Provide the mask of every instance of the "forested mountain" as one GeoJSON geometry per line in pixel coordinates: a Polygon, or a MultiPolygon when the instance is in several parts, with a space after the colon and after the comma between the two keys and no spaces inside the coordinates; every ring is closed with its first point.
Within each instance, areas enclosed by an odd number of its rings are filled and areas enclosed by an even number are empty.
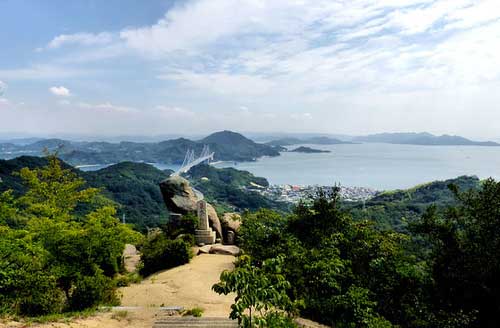
{"type": "Polygon", "coordinates": [[[408,223],[414,221],[420,217],[430,205],[436,205],[438,209],[442,210],[449,206],[453,206],[457,204],[457,200],[449,188],[450,185],[455,185],[462,191],[474,190],[480,188],[480,180],[474,176],[463,176],[456,178],[443,181],[436,181],[426,184],[417,186],[410,189],[384,192],[365,202],[349,203],[345,203],[345,207],[349,209],[355,219],[362,220],[366,219],[373,220],[379,228],[386,230],[394,229],[398,231],[407,231],[408,223]]]}
{"type": "Polygon", "coordinates": [[[201,140],[197,141],[181,138],[154,143],[122,142],[118,143],[100,142],[76,142],[59,139],[45,139],[26,145],[7,143],[0,144],[0,157],[8,159],[23,155],[41,156],[45,148],[51,151],[58,151],[58,156],[63,160],[73,165],[96,164],[109,164],[127,161],[172,164],[181,164],[188,149],[193,149],[196,154],[200,153],[205,145],[209,145],[211,150],[215,152],[215,160],[250,161],[263,156],[279,156],[279,151],[272,146],[256,143],[240,134],[228,131],[221,131],[213,134],[201,140]]]}
{"type": "Polygon", "coordinates": [[[357,142],[369,142],[382,143],[401,144],[424,145],[457,145],[480,146],[500,146],[500,144],[489,141],[484,142],[478,141],[473,141],[459,136],[445,135],[437,136],[424,132],[422,133],[384,133],[355,137],[353,140],[357,142]]]}

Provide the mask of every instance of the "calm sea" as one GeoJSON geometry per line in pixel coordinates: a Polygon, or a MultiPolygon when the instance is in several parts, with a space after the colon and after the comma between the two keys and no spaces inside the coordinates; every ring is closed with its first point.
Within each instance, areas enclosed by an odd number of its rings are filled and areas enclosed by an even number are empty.
{"type": "MultiPolygon", "coordinates": [[[[328,185],[339,183],[344,186],[359,186],[368,187],[380,190],[407,188],[427,182],[452,178],[462,175],[475,175],[481,178],[493,177],[500,179],[500,147],[458,146],[425,146],[381,144],[368,143],[366,144],[320,146],[316,145],[304,145],[317,149],[330,150],[330,153],[307,154],[303,153],[285,152],[279,157],[267,158],[261,158],[255,162],[235,163],[222,163],[223,166],[232,166],[241,170],[247,170],[258,176],[266,177],[271,184],[328,185]]],[[[290,147],[295,148],[300,145],[290,147]]]]}
{"type": "MultiPolygon", "coordinates": [[[[285,152],[278,157],[262,158],[254,162],[235,163],[231,162],[218,163],[216,167],[234,167],[241,170],[246,170],[256,175],[267,178],[271,184],[324,185],[331,185],[338,183],[344,186],[351,186],[368,187],[380,190],[407,188],[423,183],[438,180],[453,178],[463,175],[475,175],[481,178],[493,177],[500,180],[500,147],[458,146],[425,146],[381,144],[368,143],[349,145],[304,145],[313,148],[332,151],[328,153],[308,154],[303,153],[285,152]]],[[[174,165],[152,164],[161,169],[178,169],[174,165]]],[[[85,170],[95,170],[105,166],[81,167],[85,170]]],[[[300,145],[289,147],[294,149],[300,145]]]]}

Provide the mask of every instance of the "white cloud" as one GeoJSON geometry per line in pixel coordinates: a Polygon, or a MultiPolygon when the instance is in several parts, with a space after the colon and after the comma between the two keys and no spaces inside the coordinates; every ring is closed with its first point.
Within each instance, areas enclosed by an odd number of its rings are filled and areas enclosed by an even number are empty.
{"type": "Polygon", "coordinates": [[[134,113],[140,111],[137,109],[132,107],[115,105],[109,102],[102,103],[96,104],[91,104],[83,102],[77,104],[78,108],[88,109],[100,112],[117,113],[134,113]]]}
{"type": "Polygon", "coordinates": [[[73,78],[77,76],[87,76],[93,74],[94,70],[90,68],[84,69],[50,64],[50,65],[45,64],[41,65],[36,65],[25,68],[7,69],[0,70],[0,77],[11,80],[41,80],[64,79],[73,78]]]}
{"type": "MultiPolygon", "coordinates": [[[[50,49],[56,49],[68,45],[92,46],[99,45],[105,45],[111,43],[113,39],[113,34],[106,32],[96,34],[88,33],[62,34],[54,38],[50,41],[46,47],[50,49]]],[[[36,49],[40,51],[40,48],[36,49]]]]}
{"type": "Polygon", "coordinates": [[[52,94],[57,96],[60,97],[67,97],[71,95],[70,90],[63,86],[58,86],[60,87],[54,86],[52,87],[50,87],[49,90],[52,94]]]}
{"type": "Polygon", "coordinates": [[[179,107],[173,107],[160,105],[155,107],[155,110],[161,115],[168,118],[173,117],[184,117],[191,118],[195,116],[195,113],[187,109],[179,107]]]}
{"type": "Polygon", "coordinates": [[[212,92],[216,94],[225,95],[259,95],[264,94],[270,90],[273,86],[273,82],[268,80],[264,77],[256,75],[246,74],[232,74],[223,72],[219,73],[198,73],[184,70],[165,74],[159,76],[159,79],[174,80],[189,88],[195,88],[212,92]]]}

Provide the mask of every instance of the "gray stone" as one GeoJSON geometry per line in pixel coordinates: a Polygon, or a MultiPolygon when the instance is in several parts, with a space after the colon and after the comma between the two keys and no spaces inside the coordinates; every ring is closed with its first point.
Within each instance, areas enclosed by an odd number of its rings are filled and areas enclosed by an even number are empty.
{"type": "MultiPolygon", "coordinates": [[[[171,176],[160,183],[160,187],[164,202],[170,213],[178,213],[184,215],[190,213],[197,214],[198,208],[198,202],[200,199],[190,185],[188,180],[179,176],[171,176]]],[[[215,210],[211,205],[207,203],[206,210],[211,227],[214,229],[218,238],[223,238],[221,224],[219,219],[215,210]]]]}
{"type": "Polygon", "coordinates": [[[239,247],[232,245],[222,245],[216,244],[218,245],[212,245],[209,252],[212,254],[228,255],[237,256],[241,253],[239,247]]]}
{"type": "Polygon", "coordinates": [[[179,176],[171,176],[160,183],[160,187],[164,202],[165,202],[166,206],[170,212],[182,214],[186,214],[190,212],[196,212],[197,208],[197,204],[198,198],[190,186],[187,180],[179,176]]]}
{"type": "Polygon", "coordinates": [[[198,229],[203,230],[208,230],[209,228],[207,206],[207,202],[203,200],[199,200],[197,203],[197,207],[198,225],[198,229]]]}

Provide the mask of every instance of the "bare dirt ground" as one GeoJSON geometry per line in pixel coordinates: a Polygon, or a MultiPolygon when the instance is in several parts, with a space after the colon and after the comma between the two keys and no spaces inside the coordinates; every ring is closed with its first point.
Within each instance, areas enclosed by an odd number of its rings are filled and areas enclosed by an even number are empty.
{"type": "Polygon", "coordinates": [[[220,273],[224,270],[229,270],[233,268],[234,257],[223,255],[204,254],[194,257],[189,264],[181,266],[152,275],[139,284],[132,285],[121,289],[122,297],[122,306],[138,306],[147,307],[170,306],[182,306],[186,309],[192,308],[196,306],[204,309],[204,316],[228,316],[230,310],[230,306],[234,300],[234,295],[222,296],[217,294],[211,290],[213,284],[219,281],[220,273]]]}
{"type": "Polygon", "coordinates": [[[224,270],[233,268],[234,256],[203,254],[196,257],[188,264],[152,275],[139,284],[135,284],[119,289],[122,296],[122,306],[140,308],[128,310],[125,315],[124,311],[116,312],[99,313],[91,317],[79,319],[73,319],[68,322],[61,322],[29,325],[18,322],[0,323],[0,328],[11,327],[32,327],[47,328],[51,327],[62,328],[91,328],[152,327],[159,306],[181,306],[187,309],[195,307],[200,307],[205,310],[203,316],[214,316],[227,317],[230,311],[230,306],[234,300],[234,295],[222,296],[217,294],[211,290],[211,286],[219,280],[220,273],[224,270]]]}

